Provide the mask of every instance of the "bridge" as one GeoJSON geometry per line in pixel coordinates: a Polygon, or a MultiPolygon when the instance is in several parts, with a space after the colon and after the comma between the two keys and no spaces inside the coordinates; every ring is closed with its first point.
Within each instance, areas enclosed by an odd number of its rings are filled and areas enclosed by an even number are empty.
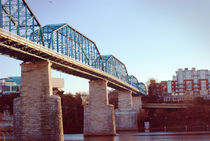
{"type": "Polygon", "coordinates": [[[137,129],[137,115],[141,107],[141,96],[146,94],[145,85],[134,76],[128,74],[125,64],[112,55],[101,55],[95,42],[76,30],[67,23],[57,24],[51,24],[42,26],[34,14],[25,0],[0,0],[0,54],[24,61],[21,65],[21,97],[14,100],[14,136],[16,140],[63,140],[62,114],[60,97],[52,95],[51,73],[51,69],[53,69],[69,74],[84,78],[89,79],[89,104],[84,107],[84,136],[97,135],[115,135],[117,130],[133,130],[137,129]],[[113,105],[109,105],[107,89],[108,86],[117,90],[119,94],[118,101],[118,109],[114,111],[113,105]]]}
{"type": "Polygon", "coordinates": [[[142,109],[183,109],[187,108],[191,106],[193,106],[193,104],[181,104],[177,103],[179,104],[175,103],[143,103],[142,105],[142,109]]]}

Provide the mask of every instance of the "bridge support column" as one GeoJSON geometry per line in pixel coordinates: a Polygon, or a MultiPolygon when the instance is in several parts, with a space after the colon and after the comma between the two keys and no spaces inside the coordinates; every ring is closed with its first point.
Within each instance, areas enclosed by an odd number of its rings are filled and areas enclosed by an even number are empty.
{"type": "Polygon", "coordinates": [[[114,107],[113,105],[109,105],[108,98],[107,85],[107,81],[103,80],[91,80],[89,83],[89,104],[87,105],[85,105],[84,112],[84,136],[88,136],[107,135],[116,135],[115,119],[114,112],[114,107]]]}
{"type": "Polygon", "coordinates": [[[21,64],[22,71],[21,74],[21,93],[20,97],[14,100],[14,134],[15,140],[23,141],[28,140],[41,140],[60,141],[64,141],[63,132],[62,116],[61,105],[61,101],[60,97],[56,96],[52,96],[51,75],[51,64],[47,61],[42,61],[44,62],[30,63],[25,62],[21,64]]]}
{"type": "Polygon", "coordinates": [[[124,131],[131,130],[138,130],[137,117],[136,110],[133,106],[133,104],[132,95],[130,91],[119,91],[118,100],[118,110],[117,108],[115,112],[116,118],[116,129],[121,131],[124,130],[124,131]]]}
{"type": "Polygon", "coordinates": [[[142,105],[141,96],[132,96],[133,107],[137,112],[138,114],[142,108],[142,105]]]}

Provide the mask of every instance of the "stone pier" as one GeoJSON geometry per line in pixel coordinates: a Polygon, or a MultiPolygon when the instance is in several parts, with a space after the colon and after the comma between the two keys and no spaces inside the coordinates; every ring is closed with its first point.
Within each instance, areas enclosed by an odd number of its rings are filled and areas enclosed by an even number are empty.
{"type": "Polygon", "coordinates": [[[132,97],[132,101],[134,110],[136,110],[137,114],[142,110],[142,105],[141,96],[137,95],[133,95],[132,97]]]}
{"type": "Polygon", "coordinates": [[[61,105],[61,101],[60,97],[52,95],[51,76],[51,64],[47,61],[42,61],[44,62],[30,63],[25,62],[21,64],[22,71],[21,74],[21,87],[22,85],[20,97],[14,100],[14,136],[15,140],[22,141],[32,141],[38,140],[43,141],[47,140],[52,141],[64,141],[63,132],[62,116],[61,105]]]}
{"type": "Polygon", "coordinates": [[[84,136],[88,136],[107,135],[116,135],[115,117],[114,114],[114,107],[113,105],[109,105],[108,98],[107,85],[107,81],[103,80],[91,80],[89,83],[89,104],[85,106],[84,111],[84,136]]]}
{"type": "Polygon", "coordinates": [[[115,112],[116,118],[116,129],[119,131],[138,130],[137,119],[137,114],[136,110],[133,105],[132,95],[130,91],[118,91],[118,110],[117,108],[115,112]]]}

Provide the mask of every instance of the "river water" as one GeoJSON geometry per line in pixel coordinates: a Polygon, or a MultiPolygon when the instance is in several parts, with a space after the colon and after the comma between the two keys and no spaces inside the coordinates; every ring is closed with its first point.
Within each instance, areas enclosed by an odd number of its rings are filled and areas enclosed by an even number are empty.
{"type": "Polygon", "coordinates": [[[64,139],[65,137],[65,141],[210,141],[210,132],[158,132],[148,133],[130,132],[121,132],[116,135],[117,136],[112,136],[94,137],[83,137],[83,134],[65,134],[64,139]]]}

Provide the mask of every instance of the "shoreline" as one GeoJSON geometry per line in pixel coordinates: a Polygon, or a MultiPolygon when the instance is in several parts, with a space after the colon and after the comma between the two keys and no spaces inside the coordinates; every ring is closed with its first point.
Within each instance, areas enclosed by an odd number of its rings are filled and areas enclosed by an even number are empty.
{"type": "Polygon", "coordinates": [[[210,131],[187,131],[189,132],[183,131],[185,132],[152,132],[144,133],[146,132],[142,133],[138,133],[134,136],[165,136],[178,135],[176,136],[181,135],[210,135],[210,131]]]}

